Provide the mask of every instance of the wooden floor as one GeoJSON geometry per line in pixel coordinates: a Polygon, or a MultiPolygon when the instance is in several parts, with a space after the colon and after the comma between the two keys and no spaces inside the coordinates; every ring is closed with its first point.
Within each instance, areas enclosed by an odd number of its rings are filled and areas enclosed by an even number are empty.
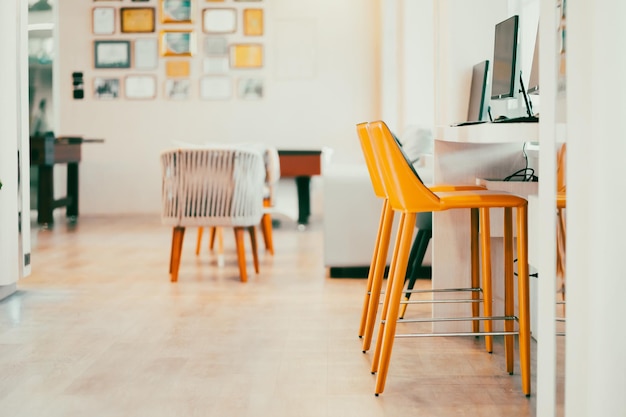
{"type": "MultiPolygon", "coordinates": [[[[83,216],[73,228],[60,221],[52,230],[33,230],[32,275],[18,283],[18,292],[0,304],[0,416],[125,416],[280,417],[309,416],[535,416],[535,397],[522,395],[518,370],[512,377],[505,372],[502,342],[498,338],[493,355],[485,353],[482,341],[474,338],[397,339],[385,392],[379,397],[373,396],[374,376],[369,373],[371,354],[362,354],[357,331],[365,279],[329,279],[322,263],[322,224],[315,224],[302,233],[287,223],[275,231],[276,256],[261,254],[261,273],[255,276],[249,259],[249,283],[239,282],[232,232],[225,234],[226,266],[218,269],[215,255],[206,250],[197,258],[194,253],[196,230],[187,231],[178,283],[169,283],[168,270],[171,231],[153,216],[115,218],[83,216]]],[[[410,306],[407,317],[428,312],[410,306]]],[[[535,348],[533,343],[533,385],[535,381],[535,348]]]]}

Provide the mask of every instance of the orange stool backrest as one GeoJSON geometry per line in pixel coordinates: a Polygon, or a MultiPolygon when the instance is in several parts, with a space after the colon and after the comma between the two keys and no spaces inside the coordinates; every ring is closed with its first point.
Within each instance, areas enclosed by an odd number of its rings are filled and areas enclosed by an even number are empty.
{"type": "Polygon", "coordinates": [[[409,212],[441,211],[439,198],[425,186],[409,162],[385,123],[381,121],[369,123],[368,127],[375,158],[380,171],[389,202],[394,209],[409,212]]]}
{"type": "Polygon", "coordinates": [[[375,157],[371,141],[367,127],[367,123],[361,123],[356,126],[358,135],[363,153],[374,190],[375,195],[380,198],[385,198],[387,197],[382,180],[381,175],[375,157]]]}

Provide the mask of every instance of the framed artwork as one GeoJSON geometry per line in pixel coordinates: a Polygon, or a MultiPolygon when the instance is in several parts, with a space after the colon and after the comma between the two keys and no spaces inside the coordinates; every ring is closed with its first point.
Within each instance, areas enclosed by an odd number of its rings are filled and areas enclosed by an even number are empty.
{"type": "Polygon", "coordinates": [[[165,82],[165,95],[168,99],[179,100],[183,100],[188,98],[190,94],[191,84],[189,79],[167,79],[165,82]]]}
{"type": "Polygon", "coordinates": [[[98,35],[109,35],[115,33],[115,9],[112,7],[94,7],[92,11],[92,30],[93,34],[98,35]]]}
{"type": "Polygon", "coordinates": [[[243,99],[252,100],[257,100],[263,98],[263,80],[256,78],[243,78],[238,81],[238,97],[243,99]]]}
{"type": "Polygon", "coordinates": [[[223,100],[231,98],[232,94],[232,83],[230,77],[226,76],[208,76],[200,79],[200,98],[207,100],[223,100]]]}
{"type": "Polygon", "coordinates": [[[96,77],[94,80],[94,98],[101,99],[115,99],[119,97],[120,83],[119,78],[96,77]]]}
{"type": "Polygon", "coordinates": [[[118,40],[108,40],[106,41],[94,41],[94,68],[130,68],[130,41],[118,40]]]}
{"type": "Polygon", "coordinates": [[[136,69],[145,70],[156,69],[158,65],[158,43],[156,38],[147,38],[143,39],[136,39],[134,42],[134,66],[136,69]]]}
{"type": "Polygon", "coordinates": [[[193,31],[162,31],[161,34],[160,51],[162,56],[192,56],[195,48],[195,39],[193,31]]]}
{"type": "Polygon", "coordinates": [[[263,35],[264,28],[263,25],[263,9],[244,9],[243,16],[243,27],[244,35],[249,36],[259,36],[263,35]]]}
{"type": "Polygon", "coordinates": [[[225,56],[212,56],[204,58],[203,63],[203,72],[206,74],[224,74],[228,72],[229,68],[229,59],[227,55],[225,56]]]}
{"type": "Polygon", "coordinates": [[[228,46],[226,37],[216,36],[210,36],[205,39],[204,49],[206,55],[226,55],[228,52],[228,46]]]}
{"type": "Polygon", "coordinates": [[[161,23],[192,23],[192,0],[160,0],[161,23]]]}
{"type": "Polygon", "coordinates": [[[237,28],[237,10],[233,8],[207,8],[203,10],[202,17],[202,25],[204,33],[234,33],[237,28]]]}
{"type": "Polygon", "coordinates": [[[166,61],[166,73],[167,77],[189,77],[190,73],[190,61],[175,60],[177,61],[166,61]]]}
{"type": "Polygon", "coordinates": [[[125,86],[124,84],[125,97],[131,99],[151,99],[156,97],[156,78],[151,75],[133,75],[125,77],[125,86]]]}
{"type": "Polygon", "coordinates": [[[121,24],[121,32],[126,33],[150,33],[155,31],[155,9],[151,7],[135,7],[131,8],[120,8],[121,24]]]}
{"type": "Polygon", "coordinates": [[[231,68],[259,68],[263,66],[263,46],[260,44],[236,44],[231,46],[230,55],[231,68]]]}

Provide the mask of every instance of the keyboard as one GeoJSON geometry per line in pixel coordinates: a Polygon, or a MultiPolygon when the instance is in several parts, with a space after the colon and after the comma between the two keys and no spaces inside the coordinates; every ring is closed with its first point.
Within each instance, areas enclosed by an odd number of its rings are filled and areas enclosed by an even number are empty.
{"type": "Polygon", "coordinates": [[[494,123],[534,123],[539,121],[539,117],[535,116],[522,116],[524,117],[520,117],[501,119],[497,119],[492,122],[494,123]]]}
{"type": "Polygon", "coordinates": [[[487,123],[487,121],[465,121],[467,122],[462,122],[450,125],[452,126],[450,127],[456,127],[473,125],[487,123]]]}

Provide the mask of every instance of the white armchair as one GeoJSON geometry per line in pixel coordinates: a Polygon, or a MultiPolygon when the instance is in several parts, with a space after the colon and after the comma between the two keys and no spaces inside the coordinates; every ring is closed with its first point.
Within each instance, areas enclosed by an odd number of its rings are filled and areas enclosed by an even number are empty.
{"type": "Polygon", "coordinates": [[[244,229],[248,229],[251,239],[255,270],[259,271],[255,228],[259,223],[263,214],[263,191],[265,176],[265,166],[261,153],[251,149],[219,147],[213,148],[204,147],[193,149],[179,149],[166,151],[161,154],[162,173],[162,224],[173,226],[173,233],[170,262],[171,282],[177,282],[185,227],[234,227],[241,281],[247,281],[245,254],[243,238],[244,229]]]}

